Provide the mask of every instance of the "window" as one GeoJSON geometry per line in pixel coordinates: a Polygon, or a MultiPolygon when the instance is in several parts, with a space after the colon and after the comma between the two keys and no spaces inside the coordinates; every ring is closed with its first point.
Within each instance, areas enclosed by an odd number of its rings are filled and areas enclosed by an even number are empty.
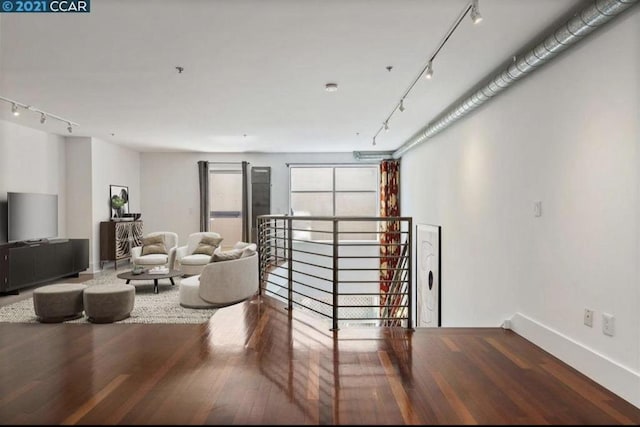
{"type": "MultiPolygon", "coordinates": [[[[290,166],[290,211],[293,215],[328,216],[346,216],[375,217],[379,215],[378,201],[379,177],[378,165],[305,165],[305,166],[290,166]]],[[[376,238],[377,223],[375,221],[365,222],[341,222],[340,231],[354,234],[340,234],[341,240],[371,240],[376,238]]],[[[319,231],[332,231],[332,224],[327,221],[297,221],[295,228],[304,228],[319,231]]],[[[311,238],[324,240],[332,238],[330,233],[313,233],[311,238]]]]}

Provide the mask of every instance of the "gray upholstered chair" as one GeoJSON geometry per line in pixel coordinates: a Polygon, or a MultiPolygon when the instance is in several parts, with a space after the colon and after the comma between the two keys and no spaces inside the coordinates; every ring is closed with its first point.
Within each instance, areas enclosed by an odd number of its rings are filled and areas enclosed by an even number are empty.
{"type": "Polygon", "coordinates": [[[142,255],[143,250],[143,246],[138,246],[131,249],[132,262],[134,267],[139,266],[150,268],[157,266],[166,266],[173,270],[175,261],[176,251],[178,244],[178,237],[177,233],[164,231],[148,233],[145,237],[162,236],[164,237],[164,243],[168,253],[166,254],[150,254],[142,255]]]}
{"type": "Polygon", "coordinates": [[[205,237],[221,238],[220,234],[213,232],[199,232],[193,233],[188,237],[187,245],[181,246],[176,249],[176,269],[180,270],[185,276],[199,275],[205,266],[210,262],[211,256],[203,254],[193,254],[194,250],[198,247],[201,239],[205,237]]]}

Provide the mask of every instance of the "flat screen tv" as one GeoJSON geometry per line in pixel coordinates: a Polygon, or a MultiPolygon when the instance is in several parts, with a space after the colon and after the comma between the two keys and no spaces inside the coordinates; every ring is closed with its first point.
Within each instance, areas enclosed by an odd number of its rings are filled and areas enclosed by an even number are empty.
{"type": "Polygon", "coordinates": [[[7,199],[8,223],[8,242],[38,240],[56,237],[58,236],[58,196],[51,194],[28,193],[16,192],[7,192],[7,199]]]}

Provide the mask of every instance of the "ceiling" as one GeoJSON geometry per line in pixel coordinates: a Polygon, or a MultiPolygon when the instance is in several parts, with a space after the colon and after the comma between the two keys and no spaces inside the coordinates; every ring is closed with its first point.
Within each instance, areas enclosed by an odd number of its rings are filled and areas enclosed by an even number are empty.
{"type": "MultiPolygon", "coordinates": [[[[371,139],[433,54],[469,0],[191,0],[93,0],[89,14],[0,14],[0,95],[79,123],[72,134],[109,140],[142,151],[267,152],[341,152],[396,149],[433,118],[578,5],[585,3],[579,0],[479,0],[483,21],[476,26],[466,17],[436,56],[432,80],[420,79],[405,99],[405,112],[396,112],[389,122],[390,131],[381,133],[374,148],[371,139]],[[337,93],[323,90],[327,82],[338,83],[337,93]]],[[[27,112],[14,119],[8,104],[0,103],[0,118],[67,136],[66,124],[52,119],[40,125],[38,113],[27,112]]]]}

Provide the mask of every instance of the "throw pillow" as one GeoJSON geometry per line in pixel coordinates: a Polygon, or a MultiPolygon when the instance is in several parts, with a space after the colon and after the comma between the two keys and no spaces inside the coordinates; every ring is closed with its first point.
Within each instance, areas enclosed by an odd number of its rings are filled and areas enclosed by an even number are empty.
{"type": "Polygon", "coordinates": [[[242,254],[242,250],[238,249],[233,249],[233,250],[214,252],[211,258],[211,262],[217,262],[233,260],[240,258],[242,254]]]}
{"type": "Polygon", "coordinates": [[[253,244],[254,243],[238,241],[234,246],[233,249],[244,249],[249,246],[253,244]]]}
{"type": "Polygon", "coordinates": [[[160,254],[168,254],[165,244],[163,235],[159,235],[155,236],[148,236],[143,238],[142,243],[142,248],[141,255],[160,254]]]}
{"type": "Polygon", "coordinates": [[[251,256],[257,253],[257,248],[255,244],[252,244],[243,249],[242,250],[241,254],[241,258],[243,258],[251,256]]]}
{"type": "Polygon", "coordinates": [[[257,253],[256,251],[249,249],[251,248],[246,248],[248,249],[242,250],[240,258],[242,258],[249,257],[257,253]]]}
{"type": "Polygon", "coordinates": [[[219,238],[206,236],[200,240],[198,247],[194,250],[193,254],[202,254],[211,256],[214,252],[217,247],[219,247],[220,243],[222,242],[223,238],[219,238]]]}

